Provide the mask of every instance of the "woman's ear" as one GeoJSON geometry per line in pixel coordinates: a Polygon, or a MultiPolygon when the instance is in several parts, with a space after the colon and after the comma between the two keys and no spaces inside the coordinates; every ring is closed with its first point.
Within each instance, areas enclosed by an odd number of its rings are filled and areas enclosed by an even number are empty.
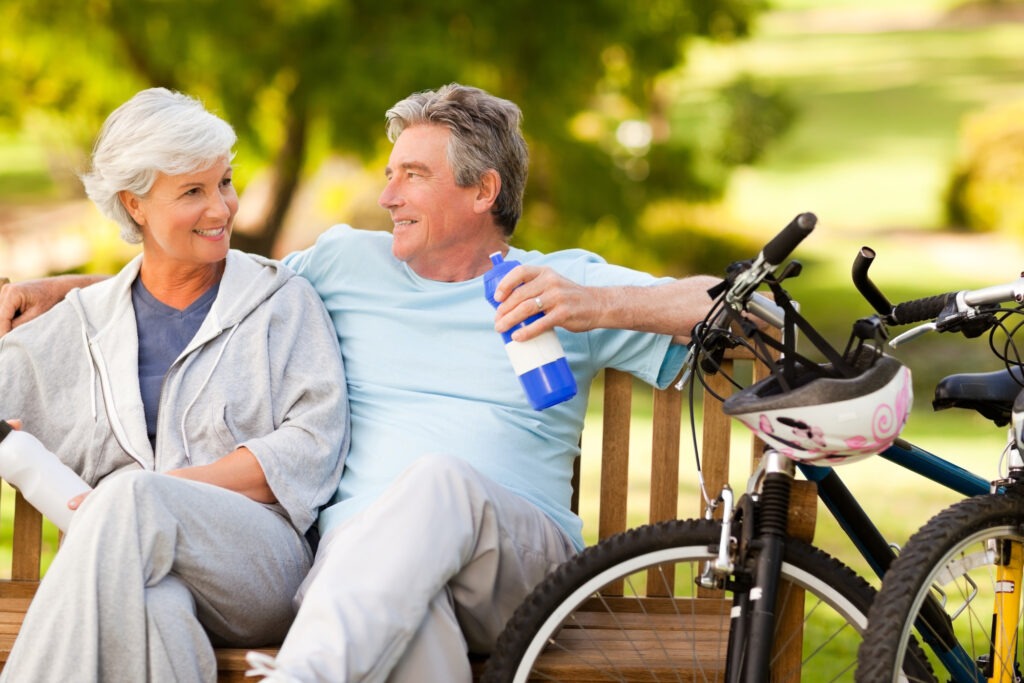
{"type": "Polygon", "coordinates": [[[118,197],[124,207],[128,213],[137,224],[142,225],[143,223],[144,214],[141,208],[139,198],[133,193],[126,190],[118,191],[118,197]]]}
{"type": "Polygon", "coordinates": [[[480,181],[477,186],[478,190],[475,202],[477,212],[481,213],[490,212],[493,206],[496,202],[501,188],[501,179],[499,173],[494,169],[488,169],[482,176],[480,181]]]}

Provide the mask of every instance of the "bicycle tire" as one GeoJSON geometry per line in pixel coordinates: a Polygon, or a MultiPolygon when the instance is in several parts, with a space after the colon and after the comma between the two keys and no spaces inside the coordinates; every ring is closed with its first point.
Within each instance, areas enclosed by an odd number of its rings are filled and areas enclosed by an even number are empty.
{"type": "MultiPolygon", "coordinates": [[[[870,626],[860,650],[857,682],[874,683],[894,680],[908,642],[922,643],[924,637],[913,627],[929,596],[945,594],[945,614],[952,616],[962,606],[964,610],[952,619],[957,640],[972,663],[988,653],[992,630],[994,585],[993,554],[988,551],[996,540],[1024,541],[1024,498],[1015,494],[978,496],[957,502],[934,517],[910,538],[886,574],[875,605],[869,613],[870,626]],[[978,592],[966,600],[961,597],[968,578],[976,584],[978,592]]],[[[934,652],[925,647],[938,680],[986,680],[945,666],[934,652]]],[[[1021,623],[1016,624],[1015,666],[1019,672],[1022,656],[1021,623]]]]}
{"type": "MultiPolygon", "coordinates": [[[[712,599],[709,614],[699,614],[694,602],[685,602],[702,563],[715,557],[722,525],[710,520],[677,520],[639,527],[590,546],[547,577],[521,605],[506,626],[490,658],[482,680],[486,683],[517,683],[528,680],[561,680],[566,662],[574,669],[572,680],[723,680],[731,599],[712,599]],[[613,670],[600,645],[587,645],[586,622],[609,618],[588,608],[614,598],[597,597],[608,583],[668,562],[687,563],[672,594],[673,609],[654,615],[636,598],[631,598],[635,612],[628,624],[612,617],[614,626],[630,630],[635,667],[613,670]],[[658,621],[654,637],[639,635],[648,621],[658,621]],[[562,643],[570,637],[584,649],[567,650],[562,643]],[[589,666],[590,678],[580,672],[589,666]]],[[[781,612],[794,584],[806,590],[805,614],[814,622],[805,624],[796,670],[774,672],[773,681],[800,680],[801,671],[810,671],[811,659],[820,659],[821,665],[805,681],[852,680],[857,648],[875,590],[867,582],[824,552],[794,539],[787,540],[776,612],[781,612]],[[848,638],[836,637],[846,630],[848,638]]]]}

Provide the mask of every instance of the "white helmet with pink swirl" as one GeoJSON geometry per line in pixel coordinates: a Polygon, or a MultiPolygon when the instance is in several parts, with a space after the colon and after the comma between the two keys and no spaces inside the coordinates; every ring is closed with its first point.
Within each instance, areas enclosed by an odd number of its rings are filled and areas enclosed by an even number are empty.
{"type": "Polygon", "coordinates": [[[836,378],[807,373],[802,377],[798,376],[795,386],[785,390],[777,375],[773,375],[730,396],[723,404],[723,412],[739,420],[781,453],[797,461],[826,466],[852,462],[887,449],[899,435],[907,419],[912,401],[911,371],[895,358],[881,355],[853,378],[836,378]]]}

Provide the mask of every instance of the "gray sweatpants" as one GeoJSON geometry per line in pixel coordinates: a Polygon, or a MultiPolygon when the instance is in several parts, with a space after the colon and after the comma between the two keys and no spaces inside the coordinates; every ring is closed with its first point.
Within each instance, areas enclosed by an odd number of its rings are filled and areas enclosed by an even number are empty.
{"type": "Polygon", "coordinates": [[[32,602],[0,681],[29,682],[101,681],[105,683],[217,681],[213,644],[255,647],[281,641],[294,615],[291,599],[310,565],[311,554],[305,541],[282,516],[242,495],[222,488],[151,472],[131,471],[106,479],[86,499],[32,602]]]}
{"type": "Polygon", "coordinates": [[[505,622],[528,593],[552,569],[575,552],[568,536],[536,507],[483,476],[462,460],[429,455],[415,462],[372,506],[336,527],[322,539],[314,567],[302,588],[300,610],[274,664],[284,675],[305,683],[367,681],[460,683],[472,680],[466,651],[490,652],[505,622]]]}

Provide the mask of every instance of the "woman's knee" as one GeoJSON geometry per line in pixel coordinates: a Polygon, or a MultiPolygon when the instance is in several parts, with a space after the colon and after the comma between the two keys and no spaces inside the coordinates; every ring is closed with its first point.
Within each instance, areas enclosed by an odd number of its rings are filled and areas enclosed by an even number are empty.
{"type": "Polygon", "coordinates": [[[98,516],[128,519],[135,518],[145,507],[147,517],[152,516],[156,510],[166,507],[166,503],[171,502],[176,498],[175,488],[185,482],[163,474],[142,470],[132,470],[114,475],[102,481],[86,498],[77,515],[83,517],[94,517],[98,516]]]}

